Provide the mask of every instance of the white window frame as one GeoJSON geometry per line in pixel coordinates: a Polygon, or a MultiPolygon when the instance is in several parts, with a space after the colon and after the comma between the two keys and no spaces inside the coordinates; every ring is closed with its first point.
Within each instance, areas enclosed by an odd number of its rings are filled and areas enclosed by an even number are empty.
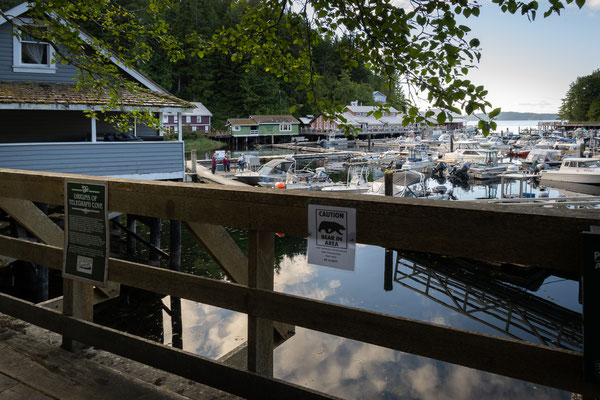
{"type": "Polygon", "coordinates": [[[280,132],[291,132],[292,130],[292,124],[290,123],[280,123],[280,124],[279,128],[280,132]]]}
{"type": "MultiPolygon", "coordinates": [[[[30,64],[22,62],[22,40],[15,34],[13,37],[13,72],[20,73],[40,73],[53,74],[57,72],[56,63],[54,59],[54,48],[50,43],[44,42],[31,42],[34,43],[45,44],[47,47],[47,64],[30,64]]],[[[20,21],[13,21],[16,30],[16,26],[25,24],[31,21],[24,19],[20,21]]]]}
{"type": "Polygon", "coordinates": [[[232,131],[241,131],[241,126],[239,125],[233,125],[232,127],[232,131]]]}

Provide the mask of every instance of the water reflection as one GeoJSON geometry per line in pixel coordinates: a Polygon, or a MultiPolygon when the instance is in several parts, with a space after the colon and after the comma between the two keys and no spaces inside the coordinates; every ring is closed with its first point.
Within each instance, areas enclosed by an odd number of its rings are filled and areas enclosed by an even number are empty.
{"type": "MultiPolygon", "coordinates": [[[[383,348],[297,327],[295,335],[275,350],[274,357],[276,377],[331,394],[351,399],[356,398],[460,399],[497,398],[568,399],[570,394],[548,388],[475,370],[383,348]]],[[[279,254],[275,285],[277,291],[330,302],[492,334],[499,332],[488,320],[479,321],[401,283],[397,274],[391,292],[383,291],[385,249],[363,245],[357,245],[356,271],[352,272],[310,265],[298,239],[288,237],[284,242],[286,248],[294,250],[287,254],[279,254]]],[[[181,300],[182,342],[184,350],[217,359],[246,341],[247,316],[226,310],[181,300]]],[[[559,291],[551,285],[542,285],[538,297],[577,298],[577,283],[561,281],[559,291]]],[[[165,343],[175,343],[177,334],[173,335],[173,320],[167,312],[162,312],[165,343]]],[[[560,278],[550,277],[544,282],[554,282],[560,278]]],[[[172,300],[165,298],[162,305],[168,306],[172,300]]],[[[575,307],[577,301],[566,300],[575,307]]],[[[534,334],[529,339],[536,341],[534,334]]]]}
{"type": "MultiPolygon", "coordinates": [[[[396,260],[395,281],[399,284],[420,294],[454,311],[464,315],[511,338],[533,341],[538,341],[542,344],[579,351],[583,351],[582,317],[580,313],[565,308],[494,278],[475,267],[451,265],[452,260],[447,260],[443,263],[439,263],[440,258],[422,254],[404,254],[396,260]]],[[[527,276],[514,276],[513,280],[527,286],[540,287],[545,276],[533,271],[527,276]]]]}
{"type": "MultiPolygon", "coordinates": [[[[246,315],[208,305],[201,304],[187,300],[181,298],[180,302],[181,308],[180,314],[172,316],[173,308],[170,312],[163,310],[162,316],[162,327],[164,334],[164,343],[169,344],[189,352],[201,355],[205,357],[216,359],[226,354],[247,340],[247,319],[246,315]],[[181,325],[177,325],[179,317],[181,325]],[[181,347],[176,345],[181,343],[181,347]]],[[[165,306],[171,303],[172,298],[168,296],[161,300],[165,306]]]]}
{"type": "Polygon", "coordinates": [[[521,381],[394,351],[379,347],[303,329],[297,328],[296,335],[275,351],[275,377],[348,399],[481,399],[512,399],[517,398],[540,399],[569,399],[569,394],[521,381]]]}

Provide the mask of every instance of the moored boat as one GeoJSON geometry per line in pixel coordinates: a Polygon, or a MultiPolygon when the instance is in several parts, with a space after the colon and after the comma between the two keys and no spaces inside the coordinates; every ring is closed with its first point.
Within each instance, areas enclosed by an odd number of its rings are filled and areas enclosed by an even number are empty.
{"type": "Polygon", "coordinates": [[[557,170],[549,170],[541,172],[541,180],[575,183],[591,185],[600,185],[600,159],[594,158],[567,158],[562,161],[561,167],[557,170]]]}

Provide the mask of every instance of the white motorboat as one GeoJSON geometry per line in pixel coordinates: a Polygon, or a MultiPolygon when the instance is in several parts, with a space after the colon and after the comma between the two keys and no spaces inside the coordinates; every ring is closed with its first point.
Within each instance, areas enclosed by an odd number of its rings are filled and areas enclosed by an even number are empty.
{"type": "Polygon", "coordinates": [[[457,141],[455,144],[455,151],[444,154],[443,161],[450,163],[472,162],[473,163],[484,163],[488,157],[489,150],[480,147],[478,143],[474,141],[457,141]]]}
{"type": "Polygon", "coordinates": [[[567,158],[562,161],[561,167],[557,170],[547,170],[541,171],[541,180],[575,183],[591,185],[600,185],[600,159],[594,158],[567,158]]]}
{"type": "Polygon", "coordinates": [[[510,148],[510,145],[509,145],[505,143],[503,138],[499,136],[495,135],[492,135],[487,138],[487,140],[483,141],[480,142],[480,146],[486,148],[491,149],[506,150],[510,148]]]}
{"type": "Polygon", "coordinates": [[[256,171],[246,171],[235,174],[235,178],[240,181],[252,185],[256,185],[271,186],[263,184],[271,184],[281,182],[288,184],[294,184],[315,181],[327,182],[328,178],[324,171],[324,168],[316,172],[307,168],[298,170],[296,168],[296,159],[289,157],[287,158],[280,158],[272,160],[264,164],[256,171]]]}
{"type": "MultiPolygon", "coordinates": [[[[447,192],[446,187],[442,186],[435,188],[432,190],[428,188],[426,179],[424,174],[416,171],[408,170],[396,170],[393,176],[393,197],[400,197],[445,200],[456,200],[451,190],[447,192]]],[[[383,177],[371,183],[370,191],[364,193],[370,195],[385,195],[385,178],[383,177]]]]}
{"type": "Polygon", "coordinates": [[[417,148],[410,149],[409,155],[402,165],[402,170],[411,170],[420,171],[425,168],[429,168],[433,166],[436,161],[426,150],[417,148]]]}
{"type": "Polygon", "coordinates": [[[523,162],[526,166],[530,166],[534,167],[538,165],[543,165],[545,164],[551,167],[560,165],[561,161],[561,151],[552,149],[545,149],[533,148],[528,154],[523,162]]]}
{"type": "Polygon", "coordinates": [[[331,192],[358,193],[366,193],[369,189],[369,184],[368,182],[369,168],[364,165],[359,167],[355,166],[348,170],[348,175],[346,184],[334,184],[322,187],[320,191],[331,192]]]}

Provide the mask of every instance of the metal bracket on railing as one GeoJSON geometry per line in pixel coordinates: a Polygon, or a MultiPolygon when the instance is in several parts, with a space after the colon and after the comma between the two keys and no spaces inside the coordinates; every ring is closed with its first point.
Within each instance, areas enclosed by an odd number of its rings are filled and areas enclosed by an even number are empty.
{"type": "Polygon", "coordinates": [[[582,232],[582,259],[583,305],[584,361],[584,374],[585,380],[591,383],[600,383],[600,319],[598,315],[600,308],[600,270],[600,229],[594,226],[590,228],[590,232],[582,232]]]}

